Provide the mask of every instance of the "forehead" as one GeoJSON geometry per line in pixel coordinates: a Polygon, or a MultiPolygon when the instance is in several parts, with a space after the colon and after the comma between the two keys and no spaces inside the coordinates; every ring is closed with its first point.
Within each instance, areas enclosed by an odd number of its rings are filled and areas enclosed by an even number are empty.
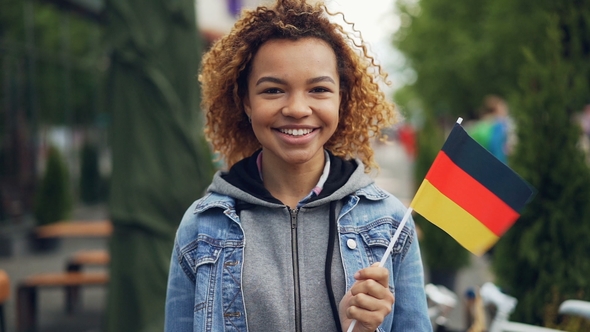
{"type": "Polygon", "coordinates": [[[277,47],[281,48],[284,47],[294,47],[311,48],[318,47],[327,48],[333,51],[331,47],[327,42],[322,39],[315,37],[303,37],[295,39],[283,38],[276,38],[270,39],[263,43],[259,48],[258,53],[262,48],[277,47]]]}
{"type": "Polygon", "coordinates": [[[295,40],[285,39],[272,39],[262,44],[252,60],[252,73],[261,71],[284,70],[288,70],[296,68],[300,69],[336,71],[337,66],[336,54],[330,45],[321,39],[308,37],[295,40]]]}

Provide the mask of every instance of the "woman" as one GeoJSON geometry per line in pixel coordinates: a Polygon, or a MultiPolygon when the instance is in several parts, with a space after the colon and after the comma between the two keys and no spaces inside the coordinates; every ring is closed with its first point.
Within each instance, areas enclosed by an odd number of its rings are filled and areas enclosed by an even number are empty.
{"type": "Polygon", "coordinates": [[[339,25],[330,22],[324,6],[307,4],[303,1],[283,0],[271,8],[262,7],[244,14],[228,35],[218,41],[204,57],[200,78],[203,88],[203,105],[207,112],[206,134],[215,150],[225,159],[230,169],[216,174],[206,194],[188,209],[178,230],[171,262],[166,309],[166,331],[345,331],[356,320],[354,331],[431,331],[423,285],[423,272],[415,229],[412,220],[405,227],[384,267],[377,266],[406,209],[395,197],[376,186],[367,173],[375,164],[369,139],[394,122],[395,111],[378,86],[375,78],[386,78],[363,47],[357,47],[339,25]],[[379,76],[370,74],[376,68],[379,76]]]}

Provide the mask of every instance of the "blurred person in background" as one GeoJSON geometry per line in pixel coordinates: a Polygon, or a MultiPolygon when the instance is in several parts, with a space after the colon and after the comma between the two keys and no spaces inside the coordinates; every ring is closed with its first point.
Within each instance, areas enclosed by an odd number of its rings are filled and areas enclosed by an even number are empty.
{"type": "Polygon", "coordinates": [[[514,132],[513,123],[509,115],[509,110],[507,104],[501,97],[494,95],[488,95],[484,100],[480,119],[468,126],[467,130],[473,139],[474,139],[501,161],[506,164],[508,156],[510,153],[514,144],[514,132]]]}

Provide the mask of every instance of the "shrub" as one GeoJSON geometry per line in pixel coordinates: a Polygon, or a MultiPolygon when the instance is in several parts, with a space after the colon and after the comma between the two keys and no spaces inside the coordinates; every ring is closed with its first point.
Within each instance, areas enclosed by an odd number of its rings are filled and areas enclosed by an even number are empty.
{"type": "Polygon", "coordinates": [[[48,152],[46,168],[37,191],[35,199],[34,214],[37,221],[38,225],[44,225],[61,220],[67,219],[72,209],[72,195],[69,180],[68,170],[58,149],[50,145],[48,152]]]}
{"type": "Polygon", "coordinates": [[[93,144],[87,143],[82,147],[81,156],[80,192],[81,200],[85,203],[96,203],[101,199],[102,185],[101,176],[99,170],[99,152],[97,146],[93,144]]]}

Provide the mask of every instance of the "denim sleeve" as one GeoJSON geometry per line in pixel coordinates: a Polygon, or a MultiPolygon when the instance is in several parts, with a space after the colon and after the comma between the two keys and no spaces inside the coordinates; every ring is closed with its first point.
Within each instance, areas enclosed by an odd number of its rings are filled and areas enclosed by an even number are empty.
{"type": "Polygon", "coordinates": [[[406,255],[401,264],[395,285],[394,321],[392,331],[402,331],[407,332],[414,331],[419,332],[432,331],[432,326],[429,319],[424,286],[424,275],[418,240],[414,231],[414,238],[406,255]]]}
{"type": "Polygon", "coordinates": [[[193,332],[195,284],[186,274],[180,264],[179,257],[178,248],[175,244],[170,265],[170,271],[168,280],[165,313],[165,332],[193,332]]]}

